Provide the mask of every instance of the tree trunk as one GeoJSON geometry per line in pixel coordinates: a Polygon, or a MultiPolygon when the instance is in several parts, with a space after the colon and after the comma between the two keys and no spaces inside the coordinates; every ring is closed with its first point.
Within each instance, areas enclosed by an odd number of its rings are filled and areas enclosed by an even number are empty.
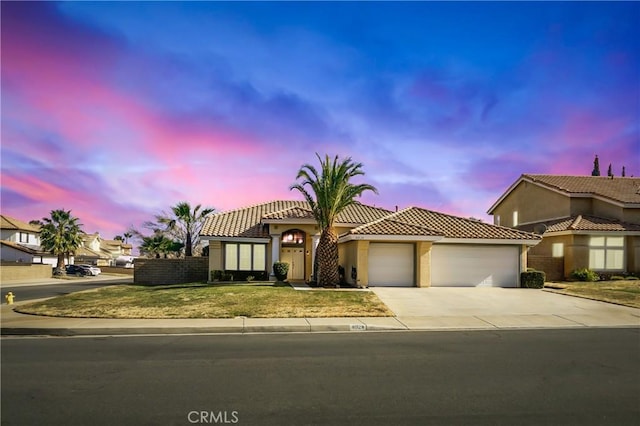
{"type": "Polygon", "coordinates": [[[324,287],[336,287],[339,283],[339,273],[338,268],[339,264],[338,259],[338,236],[333,227],[329,227],[322,231],[317,250],[318,260],[318,269],[317,271],[318,285],[324,287]]]}
{"type": "Polygon", "coordinates": [[[57,264],[55,270],[54,275],[63,275],[65,272],[65,253],[58,253],[57,256],[57,264]]]}
{"type": "Polygon", "coordinates": [[[187,232],[186,235],[185,255],[185,257],[189,257],[192,256],[192,237],[190,232],[187,232]]]}

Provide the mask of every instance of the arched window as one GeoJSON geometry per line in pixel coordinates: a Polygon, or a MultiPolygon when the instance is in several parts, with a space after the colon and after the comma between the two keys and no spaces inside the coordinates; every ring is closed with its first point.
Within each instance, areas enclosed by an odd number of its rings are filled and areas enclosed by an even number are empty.
{"type": "Polygon", "coordinates": [[[305,232],[298,230],[290,230],[283,233],[282,236],[281,242],[283,246],[304,246],[305,240],[305,232]]]}

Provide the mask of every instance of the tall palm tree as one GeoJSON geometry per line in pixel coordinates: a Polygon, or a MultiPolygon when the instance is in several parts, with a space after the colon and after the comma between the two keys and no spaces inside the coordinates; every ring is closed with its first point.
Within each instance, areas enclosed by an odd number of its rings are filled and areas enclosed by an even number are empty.
{"type": "Polygon", "coordinates": [[[174,217],[158,217],[158,222],[166,225],[168,231],[172,231],[184,239],[185,256],[192,256],[193,246],[197,246],[199,242],[199,234],[204,222],[206,216],[213,212],[214,208],[206,208],[202,209],[201,205],[199,204],[192,208],[188,202],[180,202],[171,208],[174,217]]]}
{"type": "Polygon", "coordinates": [[[334,226],[337,216],[346,208],[356,202],[355,198],[361,196],[363,192],[370,190],[377,194],[377,190],[374,186],[367,184],[351,184],[351,178],[364,174],[361,163],[354,163],[350,157],[339,160],[337,154],[332,161],[327,154],[323,160],[317,152],[316,154],[321,166],[319,171],[312,165],[304,164],[298,172],[296,179],[302,179],[290,187],[291,190],[295,189],[301,192],[306,200],[310,204],[314,217],[320,228],[321,234],[314,261],[317,284],[324,287],[336,286],[339,282],[338,261],[338,236],[334,226]]]}
{"type": "Polygon", "coordinates": [[[63,274],[65,264],[64,259],[67,254],[74,252],[82,244],[81,229],[82,224],[77,223],[79,219],[71,215],[71,211],[59,210],[54,210],[50,212],[50,217],[43,218],[43,224],[40,235],[41,240],[41,244],[45,251],[51,252],[57,256],[57,263],[54,274],[59,275],[63,274]]]}

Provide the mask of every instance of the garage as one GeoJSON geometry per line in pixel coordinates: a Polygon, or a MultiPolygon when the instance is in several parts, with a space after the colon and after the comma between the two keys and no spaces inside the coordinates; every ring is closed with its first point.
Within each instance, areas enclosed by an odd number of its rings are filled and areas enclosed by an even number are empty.
{"type": "Polygon", "coordinates": [[[519,280],[519,247],[511,245],[474,245],[452,244],[434,244],[431,251],[431,285],[435,287],[451,286],[464,287],[517,287],[519,280]]]}
{"type": "Polygon", "coordinates": [[[370,286],[385,286],[410,287],[415,285],[414,272],[414,243],[371,243],[369,246],[368,269],[368,282],[370,286]]]}

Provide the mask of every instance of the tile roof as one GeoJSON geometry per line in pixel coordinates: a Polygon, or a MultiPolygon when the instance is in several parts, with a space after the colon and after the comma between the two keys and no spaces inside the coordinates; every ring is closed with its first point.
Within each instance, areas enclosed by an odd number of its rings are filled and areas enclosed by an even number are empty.
{"type": "Polygon", "coordinates": [[[528,224],[518,227],[518,229],[534,232],[540,225],[545,225],[546,228],[545,233],[568,231],[607,231],[620,232],[631,231],[640,232],[640,224],[636,224],[623,222],[617,220],[586,215],[578,215],[554,220],[528,224]]]}
{"type": "Polygon", "coordinates": [[[529,180],[547,187],[555,189],[570,195],[585,195],[598,196],[622,203],[627,204],[633,204],[640,203],[640,178],[634,177],[617,177],[611,178],[607,176],[571,176],[523,174],[522,178],[529,180]]]}
{"type": "Polygon", "coordinates": [[[522,240],[529,240],[533,241],[542,239],[541,237],[527,232],[486,223],[476,220],[459,217],[416,207],[410,207],[393,214],[389,217],[395,220],[405,223],[416,224],[441,233],[446,238],[475,239],[499,239],[522,240]]]}
{"type": "Polygon", "coordinates": [[[20,230],[33,232],[37,233],[41,232],[39,227],[5,215],[0,215],[0,229],[20,230]]]}
{"type": "MultiPolygon", "coordinates": [[[[233,237],[256,238],[268,238],[269,234],[262,224],[262,219],[282,219],[301,218],[308,219],[309,204],[305,201],[283,200],[279,200],[259,204],[248,207],[215,214],[208,216],[200,234],[205,237],[233,237]]],[[[381,218],[391,213],[387,210],[357,203],[347,208],[338,216],[337,222],[343,224],[361,225],[381,218]]]]}
{"type": "Polygon", "coordinates": [[[396,214],[393,214],[389,216],[368,224],[362,225],[351,230],[345,234],[358,235],[371,235],[416,236],[443,236],[442,232],[432,230],[424,226],[416,224],[403,222],[392,219],[396,214]]]}
{"type": "Polygon", "coordinates": [[[310,209],[296,206],[271,213],[264,215],[263,219],[283,220],[284,219],[309,219],[314,220],[313,212],[310,209]]]}
{"type": "Polygon", "coordinates": [[[44,253],[42,251],[16,243],[11,241],[5,240],[0,240],[0,244],[3,245],[10,247],[28,254],[33,255],[39,255],[44,253]]]}

